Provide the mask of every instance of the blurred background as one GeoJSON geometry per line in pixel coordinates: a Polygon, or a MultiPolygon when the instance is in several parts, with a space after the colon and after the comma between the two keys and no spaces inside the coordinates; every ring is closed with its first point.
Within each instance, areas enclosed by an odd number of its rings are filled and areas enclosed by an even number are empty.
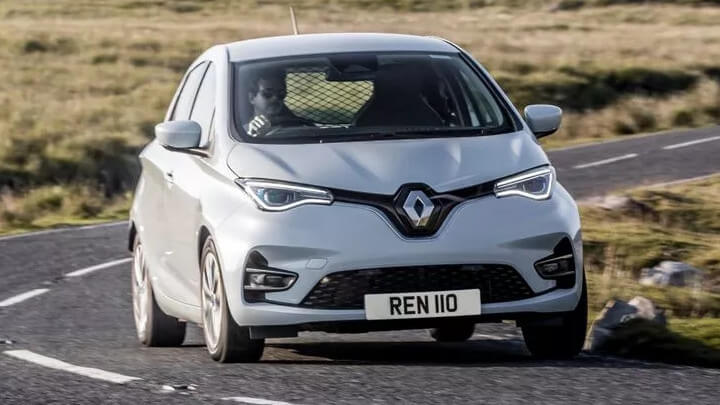
{"type": "MultiPolygon", "coordinates": [[[[137,154],[153,136],[154,125],[160,121],[186,68],[197,55],[214,44],[264,36],[291,34],[288,5],[295,6],[301,32],[371,31],[443,36],[464,48],[488,68],[519,109],[534,102],[560,105],[566,111],[560,132],[542,140],[546,150],[672,129],[710,126],[720,122],[720,1],[554,0],[292,0],[149,0],[29,0],[0,2],[0,235],[63,225],[125,220],[139,168],[137,154]]],[[[639,295],[651,301],[651,311],[605,345],[605,350],[626,356],[719,367],[720,363],[720,175],[659,187],[640,187],[580,201],[590,293],[591,319],[607,308],[619,307],[639,295]]]]}

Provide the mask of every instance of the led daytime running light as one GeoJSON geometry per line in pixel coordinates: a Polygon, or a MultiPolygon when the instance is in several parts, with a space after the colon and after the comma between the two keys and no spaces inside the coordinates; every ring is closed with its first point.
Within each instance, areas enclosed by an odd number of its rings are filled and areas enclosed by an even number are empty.
{"type": "Polygon", "coordinates": [[[497,198],[515,195],[537,200],[543,200],[549,198],[551,194],[554,180],[554,169],[549,166],[538,169],[535,169],[497,182],[494,187],[494,192],[497,198]],[[522,186],[538,179],[544,179],[546,183],[544,188],[537,192],[524,190],[522,186]]]}
{"type": "Polygon", "coordinates": [[[242,179],[237,179],[236,182],[255,202],[260,209],[268,211],[284,211],[301,205],[310,204],[317,204],[328,205],[333,202],[333,196],[329,191],[324,189],[266,180],[242,179]],[[286,196],[292,200],[290,201],[275,204],[268,200],[273,192],[288,193],[286,196]]]}

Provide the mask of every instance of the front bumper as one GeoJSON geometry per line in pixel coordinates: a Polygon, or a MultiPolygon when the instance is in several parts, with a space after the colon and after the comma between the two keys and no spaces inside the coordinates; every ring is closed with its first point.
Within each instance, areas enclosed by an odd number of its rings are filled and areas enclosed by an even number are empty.
{"type": "Polygon", "coordinates": [[[248,326],[294,325],[314,323],[365,320],[363,309],[313,309],[300,306],[306,296],[326,275],[341,271],[375,268],[489,263],[510,266],[516,270],[536,295],[527,299],[482,304],[482,314],[545,313],[571,311],[578,302],[582,280],[582,249],[579,218],[576,204],[561,185],[557,184],[553,196],[548,200],[536,201],[516,196],[500,199],[490,196],[467,201],[454,209],[434,236],[426,238],[407,238],[402,236],[379,211],[371,207],[337,202],[329,206],[306,205],[282,212],[263,212],[248,204],[216,228],[214,237],[222,265],[230,311],[238,324],[248,326]],[[295,272],[300,276],[289,290],[266,294],[266,299],[274,303],[250,303],[245,301],[243,293],[244,270],[248,254],[253,251],[261,252],[271,267],[295,272]],[[551,254],[554,246],[563,238],[569,238],[573,246],[577,274],[573,288],[556,288],[556,281],[541,278],[534,268],[533,263],[551,254]]]}

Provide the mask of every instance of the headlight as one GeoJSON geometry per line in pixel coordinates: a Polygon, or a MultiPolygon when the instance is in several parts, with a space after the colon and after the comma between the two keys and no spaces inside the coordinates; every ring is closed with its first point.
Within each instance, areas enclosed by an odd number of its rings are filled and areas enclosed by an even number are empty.
{"type": "Polygon", "coordinates": [[[554,177],[554,169],[550,166],[536,169],[504,179],[496,183],[494,187],[494,192],[497,198],[514,195],[518,195],[536,200],[541,200],[549,198],[551,194],[554,177]]]}
{"type": "Polygon", "coordinates": [[[289,209],[300,205],[309,204],[322,204],[327,205],[332,203],[333,197],[329,191],[324,189],[266,180],[246,179],[237,179],[236,182],[256,203],[260,209],[271,211],[280,211],[289,209]]]}

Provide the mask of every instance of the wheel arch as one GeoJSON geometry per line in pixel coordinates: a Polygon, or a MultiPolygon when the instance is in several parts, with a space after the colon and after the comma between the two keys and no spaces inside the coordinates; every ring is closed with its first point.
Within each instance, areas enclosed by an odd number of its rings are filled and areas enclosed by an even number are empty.
{"type": "MultiPolygon", "coordinates": [[[[217,238],[219,230],[215,229],[209,224],[206,223],[201,225],[198,231],[197,245],[198,259],[198,272],[202,278],[203,260],[203,249],[208,238],[213,238],[215,254],[219,264],[221,277],[225,286],[232,285],[236,285],[237,277],[242,277],[243,272],[234,271],[233,266],[229,265],[225,262],[220,244],[217,238]]],[[[243,305],[242,293],[234,293],[226,288],[225,295],[231,316],[236,323],[238,323],[237,309],[237,305],[243,305]]]]}
{"type": "Polygon", "coordinates": [[[130,252],[133,252],[134,246],[134,242],[137,234],[136,225],[135,227],[134,221],[130,221],[128,235],[128,243],[127,247],[130,252]]]}
{"type": "Polygon", "coordinates": [[[204,245],[207,238],[211,236],[210,230],[203,224],[198,232],[197,245],[198,265],[201,265],[202,261],[202,254],[204,245]]]}

